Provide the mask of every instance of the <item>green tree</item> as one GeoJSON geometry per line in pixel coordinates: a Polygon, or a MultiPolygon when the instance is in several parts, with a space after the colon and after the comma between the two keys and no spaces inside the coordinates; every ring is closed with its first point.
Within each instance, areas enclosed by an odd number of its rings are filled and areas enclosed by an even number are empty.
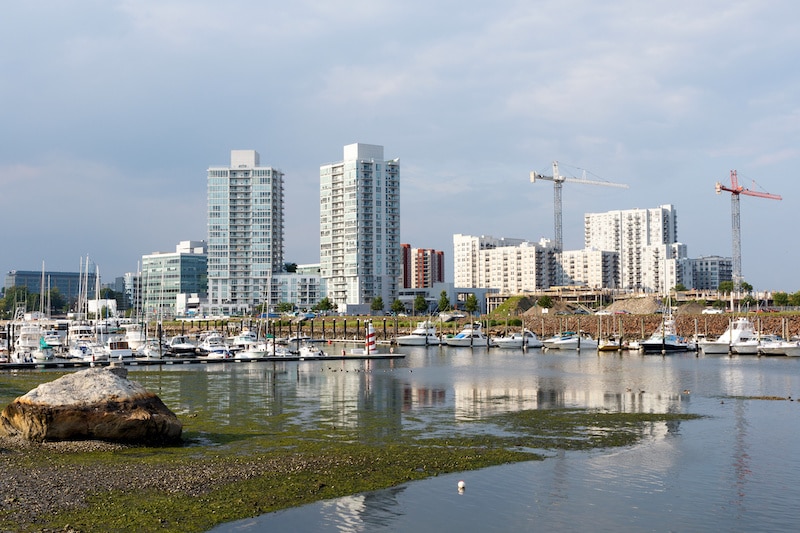
{"type": "Polygon", "coordinates": [[[450,308],[450,302],[446,291],[442,290],[439,297],[438,306],[438,310],[441,312],[447,312],[450,308]]]}
{"type": "Polygon", "coordinates": [[[465,310],[471,314],[474,314],[479,308],[477,297],[472,293],[468,295],[468,296],[465,302],[465,310]]]}
{"type": "Polygon", "coordinates": [[[295,273],[297,269],[297,264],[288,262],[284,264],[284,270],[288,273],[295,273]]]}
{"type": "Polygon", "coordinates": [[[30,293],[26,287],[22,286],[12,286],[5,290],[2,309],[7,312],[9,316],[12,316],[18,306],[23,306],[27,309],[36,309],[36,304],[38,301],[38,294],[30,293]]]}
{"type": "Polygon", "coordinates": [[[673,289],[676,292],[684,292],[688,290],[683,283],[679,283],[675,285],[673,289]]]}
{"type": "Polygon", "coordinates": [[[419,294],[415,297],[414,304],[414,310],[417,314],[426,312],[428,309],[428,304],[423,295],[419,294]]]}
{"type": "Polygon", "coordinates": [[[740,285],[742,291],[743,291],[748,294],[752,292],[753,288],[754,287],[750,284],[746,282],[742,281],[740,285]]]}
{"type": "Polygon", "coordinates": [[[758,301],[753,297],[749,295],[747,296],[742,298],[740,302],[742,306],[751,307],[755,307],[758,305],[758,301]]]}
{"type": "Polygon", "coordinates": [[[382,312],[384,308],[384,305],[383,300],[381,296],[376,296],[376,297],[372,299],[371,306],[371,310],[373,311],[382,312]]]}
{"type": "Polygon", "coordinates": [[[398,314],[402,312],[405,312],[405,306],[399,299],[395,299],[392,304],[391,306],[391,310],[396,314],[398,314]]]}
{"type": "Polygon", "coordinates": [[[60,290],[56,287],[50,289],[49,293],[50,309],[55,312],[63,313],[67,311],[67,302],[65,297],[61,294],[60,290]]]}
{"type": "Polygon", "coordinates": [[[800,291],[790,294],[789,297],[789,305],[792,306],[800,306],[800,291]]]}
{"type": "Polygon", "coordinates": [[[280,313],[289,312],[290,312],[294,310],[294,306],[292,303],[288,302],[281,302],[276,305],[276,311],[280,313]]]}
{"type": "Polygon", "coordinates": [[[731,281],[722,281],[719,285],[718,290],[721,294],[726,295],[730,295],[733,291],[733,282],[731,281]]]}
{"type": "Polygon", "coordinates": [[[323,299],[318,302],[314,308],[314,310],[319,311],[331,311],[334,307],[332,303],[328,297],[324,297],[323,299]]]}
{"type": "Polygon", "coordinates": [[[773,301],[774,305],[783,307],[789,305],[789,295],[784,292],[777,292],[773,294],[773,301]]]}
{"type": "Polygon", "coordinates": [[[538,306],[543,308],[547,308],[548,309],[553,307],[553,302],[551,297],[547,295],[543,295],[538,298],[537,303],[538,306]]]}

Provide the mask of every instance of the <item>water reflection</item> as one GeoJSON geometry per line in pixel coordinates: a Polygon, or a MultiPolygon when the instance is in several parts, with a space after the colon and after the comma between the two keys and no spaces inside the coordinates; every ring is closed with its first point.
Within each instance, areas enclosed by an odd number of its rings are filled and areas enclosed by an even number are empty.
{"type": "Polygon", "coordinates": [[[298,530],[394,531],[473,530],[494,531],[552,529],[563,531],[608,530],[757,530],[792,531],[800,516],[792,495],[800,468],[800,453],[795,452],[800,409],[795,402],[744,400],[733,396],[796,396],[800,385],[799,361],[792,358],[703,357],[690,354],[665,357],[624,354],[513,352],[442,347],[423,349],[408,348],[406,359],[392,363],[353,361],[288,363],[272,368],[225,364],[204,370],[205,377],[154,371],[151,384],[163,389],[168,405],[176,401],[187,413],[196,408],[219,409],[220,424],[236,424],[239,419],[257,414],[263,422],[276,414],[291,413],[293,422],[351,428],[383,438],[409,430],[437,428],[437,422],[479,421],[490,415],[518,410],[574,407],[629,412],[692,412],[709,416],[703,421],[655,423],[646,427],[647,440],[635,447],[586,453],[555,452],[548,460],[435,478],[397,488],[328,501],[219,527],[218,531],[298,530]],[[455,489],[459,477],[468,481],[463,495],[455,489]]]}

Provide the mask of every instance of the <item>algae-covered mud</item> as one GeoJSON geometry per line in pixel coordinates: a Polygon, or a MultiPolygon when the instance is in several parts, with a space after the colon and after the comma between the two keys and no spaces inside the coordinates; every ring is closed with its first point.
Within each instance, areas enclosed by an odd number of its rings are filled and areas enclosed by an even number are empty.
{"type": "MultiPolygon", "coordinates": [[[[616,413],[593,408],[497,409],[509,400],[502,395],[490,395],[474,404],[469,415],[454,417],[450,402],[415,405],[406,398],[407,388],[401,384],[412,369],[390,365],[378,369],[364,364],[296,365],[260,366],[160,371],[132,371],[130,376],[161,396],[184,424],[183,445],[163,448],[132,447],[92,442],[33,445],[10,441],[0,442],[3,496],[0,502],[0,531],[64,530],[69,531],[204,531],[220,523],[325,499],[387,487],[440,474],[478,469],[493,465],[542,459],[542,453],[556,449],[587,449],[634,444],[654,426],[666,424],[672,420],[694,418],[691,414],[616,413]]],[[[0,400],[4,405],[42,382],[57,378],[57,372],[0,374],[0,400]]]]}

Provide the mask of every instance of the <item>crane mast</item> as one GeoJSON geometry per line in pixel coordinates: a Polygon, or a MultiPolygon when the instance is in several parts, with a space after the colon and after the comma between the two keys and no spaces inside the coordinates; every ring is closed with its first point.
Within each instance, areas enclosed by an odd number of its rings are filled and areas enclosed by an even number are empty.
{"type": "Polygon", "coordinates": [[[567,182],[574,183],[615,187],[622,188],[628,188],[628,185],[602,181],[573,178],[569,178],[559,175],[558,165],[558,161],[553,161],[553,176],[547,176],[539,174],[534,171],[530,172],[530,180],[533,184],[537,179],[543,180],[552,181],[554,186],[554,233],[555,245],[558,252],[563,251],[562,211],[562,195],[563,183],[567,182]]]}
{"type": "Polygon", "coordinates": [[[730,192],[731,196],[732,252],[732,275],[733,289],[735,293],[740,292],[743,279],[742,272],[741,234],[740,215],[740,195],[745,195],[769,199],[782,200],[781,196],[768,193],[750,190],[739,185],[738,178],[736,170],[730,170],[731,187],[727,187],[719,182],[716,183],[716,193],[719,194],[723,191],[730,192]]]}

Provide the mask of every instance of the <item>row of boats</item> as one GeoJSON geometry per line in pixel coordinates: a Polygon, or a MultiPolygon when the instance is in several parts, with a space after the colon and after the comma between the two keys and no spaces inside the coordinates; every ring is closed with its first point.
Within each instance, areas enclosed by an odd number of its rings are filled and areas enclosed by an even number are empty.
{"type": "MultiPolygon", "coordinates": [[[[187,335],[176,335],[170,338],[149,338],[138,324],[124,324],[109,331],[98,329],[95,324],[71,323],[66,331],[61,332],[46,322],[30,321],[15,323],[13,339],[0,339],[0,362],[18,363],[48,361],[56,358],[86,361],[99,361],[122,360],[134,358],[152,358],[197,356],[212,359],[243,357],[252,358],[268,356],[284,356],[292,353],[288,348],[272,339],[259,339],[255,332],[244,330],[234,337],[227,338],[217,331],[209,331],[201,334],[195,342],[187,335]]],[[[310,356],[319,352],[304,342],[302,349],[310,356]]]]}
{"type": "Polygon", "coordinates": [[[480,322],[468,323],[458,334],[451,336],[438,335],[435,325],[430,321],[419,322],[410,334],[397,337],[396,341],[399,346],[415,346],[444,345],[458,347],[491,347],[515,349],[526,348],[535,348],[569,350],[594,350],[603,351],[636,350],[648,354],[664,354],[699,350],[705,354],[780,355],[800,357],[800,339],[785,340],[776,335],[756,332],[753,321],[744,316],[733,320],[726,331],[716,339],[708,339],[699,334],[689,338],[678,334],[674,319],[667,317],[648,339],[624,343],[618,336],[599,340],[584,332],[566,331],[542,340],[534,333],[526,329],[503,336],[491,336],[484,334],[480,322]]]}

